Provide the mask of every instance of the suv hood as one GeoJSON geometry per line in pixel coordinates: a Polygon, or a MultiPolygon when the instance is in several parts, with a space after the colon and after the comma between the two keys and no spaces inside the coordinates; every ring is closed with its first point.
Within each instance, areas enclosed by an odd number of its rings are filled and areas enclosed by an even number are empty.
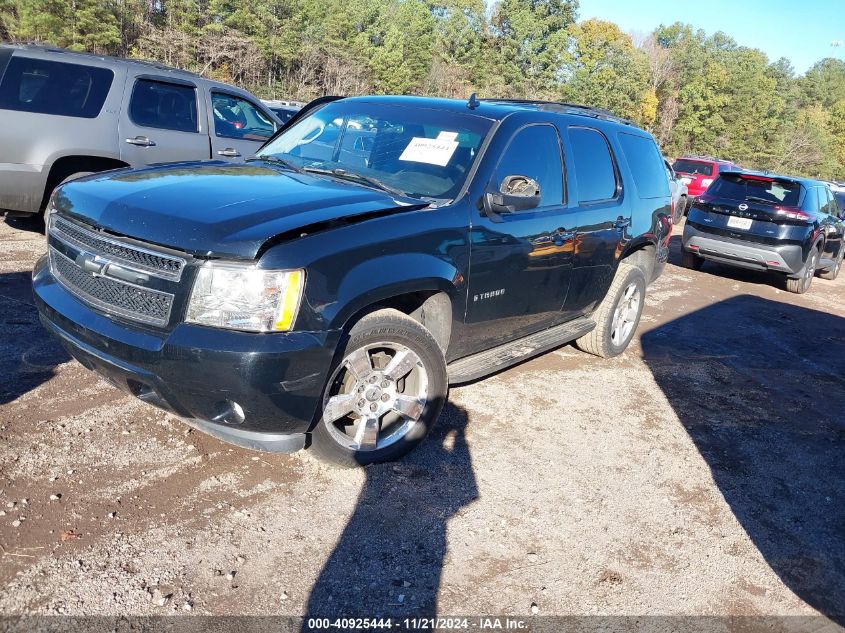
{"type": "Polygon", "coordinates": [[[429,206],[415,199],[398,197],[350,182],[338,181],[328,177],[290,171],[259,162],[236,164],[220,162],[195,162],[174,164],[137,170],[125,170],[92,176],[68,183],[61,187],[54,199],[54,205],[61,214],[77,218],[117,234],[199,255],[254,259],[265,242],[279,235],[308,225],[377,212],[408,211],[429,206]]]}

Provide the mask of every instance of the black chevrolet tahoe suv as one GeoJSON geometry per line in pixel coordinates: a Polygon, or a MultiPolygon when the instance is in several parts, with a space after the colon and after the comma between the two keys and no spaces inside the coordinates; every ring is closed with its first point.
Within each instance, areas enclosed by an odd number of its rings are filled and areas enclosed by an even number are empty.
{"type": "Polygon", "coordinates": [[[554,103],[476,100],[467,101],[406,97],[363,97],[324,101],[304,108],[246,164],[182,163],[95,175],[65,184],[51,196],[48,217],[48,251],[33,272],[34,293],[43,323],[81,363],[141,399],[179,415],[196,428],[241,446],[283,452],[310,447],[321,457],[347,466],[397,459],[421,441],[442,412],[449,385],[471,381],[567,342],[605,358],[622,353],[632,339],[643,308],[647,285],[663,271],[672,227],[669,188],[660,152],[650,134],[602,110],[554,103]]]}
{"type": "Polygon", "coordinates": [[[698,270],[706,260],[738,267],[775,272],[782,275],[790,292],[805,294],[817,272],[825,279],[835,279],[840,271],[845,253],[843,242],[845,212],[840,210],[828,185],[820,181],[744,171],[722,171],[705,193],[695,199],[689,212],[683,235],[683,266],[698,270]]]}

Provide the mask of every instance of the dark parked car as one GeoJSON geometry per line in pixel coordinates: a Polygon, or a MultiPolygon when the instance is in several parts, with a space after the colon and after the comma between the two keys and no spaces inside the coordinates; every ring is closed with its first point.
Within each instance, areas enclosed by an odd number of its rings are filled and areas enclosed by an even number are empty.
{"type": "Polygon", "coordinates": [[[363,97],[337,100],[306,109],[245,164],[178,164],[88,177],[61,186],[50,201],[48,253],[34,269],[34,294],[44,324],[81,363],[147,402],[175,412],[200,429],[243,446],[287,452],[310,446],[323,457],[345,465],[396,459],[419,443],[439,416],[450,384],[471,381],[572,340],[583,350],[606,358],[622,353],[632,339],[644,305],[647,284],[661,274],[667,258],[671,224],[668,182],[660,152],[649,133],[599,110],[553,103],[431,99],[414,97],[363,97]]]}
{"type": "Polygon", "coordinates": [[[262,100],[265,106],[271,110],[282,123],[286,123],[305,105],[297,102],[278,100],[262,100]]]}
{"type": "Polygon", "coordinates": [[[751,269],[776,271],[784,274],[788,291],[802,294],[808,290],[817,271],[825,278],[834,280],[840,271],[845,251],[843,244],[843,212],[837,206],[830,188],[823,182],[762,173],[736,172],[723,171],[706,193],[693,201],[683,235],[683,265],[699,270],[705,260],[751,269]]]}

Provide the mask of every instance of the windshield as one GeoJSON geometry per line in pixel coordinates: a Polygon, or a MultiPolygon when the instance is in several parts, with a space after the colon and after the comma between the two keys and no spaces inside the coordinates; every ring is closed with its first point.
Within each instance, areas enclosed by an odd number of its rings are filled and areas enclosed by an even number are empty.
{"type": "Polygon", "coordinates": [[[707,192],[708,196],[753,202],[771,205],[780,205],[793,207],[798,206],[801,187],[799,183],[792,181],[752,176],[722,175],[711,185],[707,192]]]}
{"type": "Polygon", "coordinates": [[[695,175],[699,175],[711,176],[713,172],[713,165],[710,163],[692,160],[678,159],[673,165],[675,171],[679,173],[695,175]]]}
{"type": "Polygon", "coordinates": [[[415,197],[434,199],[452,199],[457,195],[464,183],[492,122],[479,116],[411,106],[339,101],[324,106],[296,123],[262,149],[258,156],[272,156],[302,169],[350,179],[357,177],[360,182],[415,197]]]}

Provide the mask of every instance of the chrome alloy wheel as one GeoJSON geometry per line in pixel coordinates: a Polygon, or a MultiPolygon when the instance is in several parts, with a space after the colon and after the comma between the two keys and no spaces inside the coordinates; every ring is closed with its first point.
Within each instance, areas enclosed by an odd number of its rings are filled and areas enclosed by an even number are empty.
{"type": "Polygon", "coordinates": [[[419,423],[427,402],[428,390],[428,375],[418,355],[410,349],[398,343],[380,342],[357,349],[346,356],[333,374],[323,407],[323,420],[332,438],[342,446],[355,451],[371,451],[384,448],[402,439],[419,423]]]}
{"type": "Polygon", "coordinates": [[[808,288],[811,284],[813,280],[815,273],[817,265],[818,259],[818,251],[814,251],[810,258],[805,267],[803,283],[804,289],[808,288]]]}
{"type": "Polygon", "coordinates": [[[613,344],[618,347],[623,345],[627,340],[631,333],[636,323],[640,308],[641,296],[640,290],[636,283],[631,283],[625,289],[614,311],[611,329],[611,340],[613,344]]]}

